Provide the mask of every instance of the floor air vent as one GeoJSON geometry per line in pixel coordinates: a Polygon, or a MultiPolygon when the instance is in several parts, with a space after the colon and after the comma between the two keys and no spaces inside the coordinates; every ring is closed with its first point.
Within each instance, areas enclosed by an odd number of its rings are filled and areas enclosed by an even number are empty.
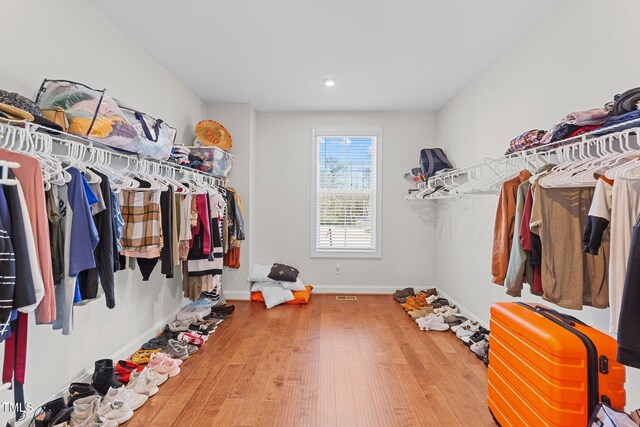
{"type": "Polygon", "coordinates": [[[340,295],[339,295],[335,298],[339,301],[353,301],[357,300],[357,298],[356,296],[340,295]]]}

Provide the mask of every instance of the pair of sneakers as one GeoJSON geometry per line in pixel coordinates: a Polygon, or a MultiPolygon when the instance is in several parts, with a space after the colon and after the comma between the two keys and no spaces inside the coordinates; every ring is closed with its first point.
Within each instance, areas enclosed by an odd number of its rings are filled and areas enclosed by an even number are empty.
{"type": "Polygon", "coordinates": [[[146,367],[140,371],[135,371],[131,373],[127,388],[134,391],[136,393],[150,397],[154,396],[159,390],[158,386],[165,382],[169,377],[168,373],[161,374],[152,367],[146,367]]]}
{"type": "Polygon", "coordinates": [[[70,427],[83,427],[104,426],[106,427],[117,426],[126,422],[133,416],[133,411],[143,405],[147,401],[148,396],[138,394],[132,390],[122,387],[117,388],[110,388],[103,398],[98,395],[96,395],[76,400],[73,404],[73,410],[69,424],[70,427]]]}
{"type": "Polygon", "coordinates": [[[480,323],[473,321],[467,321],[459,326],[455,332],[457,337],[466,343],[468,342],[470,337],[475,334],[480,327],[480,323]]]}
{"type": "MultiPolygon", "coordinates": [[[[160,352],[153,355],[150,358],[149,364],[147,366],[148,369],[152,369],[154,373],[158,374],[164,378],[165,374],[168,379],[174,377],[180,373],[180,367],[183,362],[181,359],[172,357],[172,355],[168,353],[164,353],[160,352]]],[[[158,385],[162,384],[165,381],[158,381],[158,385]]]]}
{"type": "Polygon", "coordinates": [[[168,341],[165,352],[174,359],[178,359],[182,361],[186,360],[193,354],[198,350],[198,347],[192,344],[189,344],[176,339],[172,339],[168,341]]]}
{"type": "Polygon", "coordinates": [[[433,314],[433,313],[424,317],[418,318],[416,322],[421,330],[426,331],[432,330],[433,331],[445,331],[449,329],[449,325],[445,322],[443,316],[440,314],[433,314]]]}

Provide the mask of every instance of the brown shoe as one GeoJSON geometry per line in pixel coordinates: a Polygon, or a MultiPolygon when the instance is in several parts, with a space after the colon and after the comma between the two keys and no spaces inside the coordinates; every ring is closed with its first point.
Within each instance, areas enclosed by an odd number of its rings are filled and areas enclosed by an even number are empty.
{"type": "Polygon", "coordinates": [[[402,306],[406,311],[410,311],[414,309],[415,308],[416,298],[410,296],[406,298],[406,302],[402,304],[402,306]]]}
{"type": "Polygon", "coordinates": [[[427,289],[425,292],[427,296],[437,296],[438,294],[436,288],[430,288],[432,289],[427,289]]]}

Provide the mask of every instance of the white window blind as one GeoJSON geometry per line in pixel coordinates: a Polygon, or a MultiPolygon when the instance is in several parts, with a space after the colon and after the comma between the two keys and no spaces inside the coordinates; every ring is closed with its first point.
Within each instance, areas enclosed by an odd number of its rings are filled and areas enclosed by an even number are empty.
{"type": "Polygon", "coordinates": [[[378,141],[379,135],[331,135],[315,134],[316,144],[315,169],[316,173],[315,206],[315,252],[316,256],[343,254],[357,257],[360,254],[379,255],[378,239],[377,202],[378,192],[376,175],[377,171],[378,141]]]}

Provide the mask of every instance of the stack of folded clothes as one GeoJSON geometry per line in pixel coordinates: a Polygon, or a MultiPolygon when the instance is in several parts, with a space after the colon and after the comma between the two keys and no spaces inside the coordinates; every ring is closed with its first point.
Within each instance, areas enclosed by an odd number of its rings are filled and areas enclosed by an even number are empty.
{"type": "Polygon", "coordinates": [[[510,141],[509,148],[504,155],[506,155],[548,144],[552,144],[562,140],[576,137],[589,132],[595,136],[599,136],[633,127],[640,127],[640,87],[625,91],[621,94],[615,95],[613,101],[609,102],[602,107],[570,113],[548,131],[534,130],[528,131],[510,141]]]}
{"type": "Polygon", "coordinates": [[[96,361],[91,383],[71,383],[68,389],[69,395],[46,403],[40,407],[35,418],[35,426],[94,426],[115,427],[126,422],[133,417],[134,411],[146,404],[149,399],[159,391],[159,386],[180,373],[182,364],[201,347],[205,344],[218,327],[235,309],[234,305],[214,307],[214,302],[204,296],[187,306],[189,312],[199,313],[201,307],[206,307],[210,313],[205,316],[198,315],[173,322],[166,325],[163,334],[147,342],[127,360],[121,360],[116,363],[110,359],[103,359],[96,361]]]}
{"type": "Polygon", "coordinates": [[[489,332],[477,322],[460,315],[458,307],[449,303],[447,299],[439,297],[435,288],[417,292],[411,287],[396,291],[393,295],[394,299],[399,302],[408,315],[414,320],[422,331],[451,331],[481,360],[488,366],[489,332]]]}

